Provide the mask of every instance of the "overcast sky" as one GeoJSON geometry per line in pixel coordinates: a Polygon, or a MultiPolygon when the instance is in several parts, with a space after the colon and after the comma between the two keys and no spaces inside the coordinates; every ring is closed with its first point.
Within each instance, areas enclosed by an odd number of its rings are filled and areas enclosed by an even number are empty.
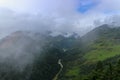
{"type": "MultiPolygon", "coordinates": [[[[120,0],[0,0],[0,31],[1,37],[10,32],[12,32],[18,30],[32,30],[40,32],[42,32],[50,30],[56,32],[69,32],[67,33],[75,32],[80,34],[81,36],[92,29],[105,21],[108,22],[109,20],[109,16],[115,15],[119,15],[120,11],[120,0]],[[105,19],[107,20],[104,20],[105,19]]],[[[115,19],[118,18],[117,16],[115,19]]],[[[119,19],[116,20],[120,20],[120,17],[119,19]]]]}

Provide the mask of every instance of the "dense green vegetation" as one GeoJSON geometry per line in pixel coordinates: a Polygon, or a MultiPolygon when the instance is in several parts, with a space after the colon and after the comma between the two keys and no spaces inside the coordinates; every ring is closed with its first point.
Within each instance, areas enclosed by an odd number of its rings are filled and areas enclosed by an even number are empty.
{"type": "MultiPolygon", "coordinates": [[[[13,64],[15,65],[8,63],[10,62],[6,62],[0,63],[0,79],[3,80],[52,80],[58,72],[60,68],[60,66],[58,64],[58,60],[63,58],[65,56],[64,51],[68,51],[67,50],[72,48],[74,45],[74,44],[76,41],[75,37],[73,36],[67,38],[63,36],[60,35],[55,37],[50,36],[46,35],[44,35],[44,38],[47,39],[44,46],[42,47],[42,51],[39,50],[38,52],[34,51],[31,50],[33,50],[32,48],[36,46],[41,45],[41,43],[38,37],[37,44],[34,44],[37,42],[32,43],[32,47],[33,46],[31,49],[31,45],[26,47],[26,51],[31,51],[35,54],[37,54],[37,56],[35,56],[35,58],[33,62],[33,63],[30,64],[25,67],[24,69],[20,70],[19,68],[15,69],[14,66],[17,64],[13,64]],[[34,53],[35,52],[37,53],[34,53]]],[[[19,42],[19,36],[17,36],[17,41],[19,42]]],[[[28,40],[28,38],[23,38],[24,39],[23,42],[26,39],[28,40]]],[[[22,36],[20,31],[19,35],[20,34],[22,36]]],[[[5,41],[7,41],[6,39],[5,37],[5,41]]],[[[13,40],[15,39],[13,38],[12,38],[13,40]]],[[[13,46],[15,45],[13,44],[12,44],[13,46]]],[[[21,43],[17,43],[19,44],[21,43]]],[[[11,37],[10,38],[11,40],[11,37]]],[[[16,40],[16,37],[15,38],[16,40]]],[[[21,37],[20,38],[21,40],[21,37]]],[[[4,40],[3,41],[4,43],[4,40]]]]}
{"type": "Polygon", "coordinates": [[[29,79],[30,80],[49,80],[47,79],[52,80],[54,76],[54,74],[55,76],[58,71],[59,71],[60,67],[57,63],[59,61],[57,60],[61,58],[57,56],[61,56],[62,54],[58,49],[52,48],[53,49],[48,49],[45,51],[46,52],[42,54],[43,59],[41,60],[40,61],[41,57],[41,56],[38,57],[34,63],[32,69],[31,75],[29,79]]]}
{"type": "Polygon", "coordinates": [[[4,64],[6,63],[4,63],[0,64],[0,79],[3,80],[52,80],[54,76],[59,71],[60,67],[57,63],[58,61],[58,59],[60,59],[62,55],[61,51],[58,50],[58,49],[51,47],[53,48],[47,48],[47,50],[45,50],[35,59],[34,63],[26,66],[26,68],[21,71],[19,69],[15,69],[14,66],[9,63],[4,64]]]}
{"type": "MultiPolygon", "coordinates": [[[[69,53],[67,54],[68,58],[64,59],[64,63],[65,69],[64,68],[63,72],[60,77],[60,80],[85,80],[83,79],[89,80],[120,80],[118,79],[110,79],[106,78],[102,79],[91,79],[90,76],[93,77],[89,74],[91,74],[92,70],[94,70],[95,66],[98,61],[101,61],[104,65],[107,61],[108,62],[112,60],[112,62],[116,62],[120,57],[119,58],[120,52],[120,36],[119,38],[120,33],[120,29],[119,27],[113,28],[111,28],[107,25],[103,25],[93,30],[84,36],[80,39],[81,41],[82,46],[78,46],[76,49],[75,47],[73,51],[71,51],[72,54],[68,54],[71,53],[69,51],[65,53],[69,53]],[[87,79],[85,78],[89,75],[89,78],[87,79]],[[73,53],[74,53],[74,50],[76,51],[74,55],[73,53]]],[[[102,66],[106,68],[104,69],[108,69],[109,68],[105,65],[102,66]]],[[[110,64],[112,65],[115,63],[110,64]]],[[[107,71],[106,74],[108,73],[107,71]]],[[[103,73],[102,75],[104,75],[103,73]]]]}
{"type": "Polygon", "coordinates": [[[87,76],[89,77],[83,80],[120,80],[120,59],[116,64],[112,65],[114,64],[108,63],[105,65],[103,65],[103,62],[99,61],[97,64],[95,69],[87,76]]]}
{"type": "Polygon", "coordinates": [[[91,45],[91,50],[85,55],[85,59],[87,59],[89,61],[94,61],[92,62],[98,61],[102,61],[106,59],[106,58],[110,58],[115,56],[120,55],[119,51],[120,53],[120,44],[116,44],[111,40],[112,41],[108,40],[103,40],[99,42],[97,42],[91,45]]]}
{"type": "MultiPolygon", "coordinates": [[[[0,66],[0,79],[3,80],[52,80],[55,76],[58,71],[59,71],[60,67],[58,64],[58,60],[60,59],[63,61],[61,61],[64,67],[63,67],[62,71],[59,76],[58,80],[118,80],[120,79],[119,74],[120,76],[120,61],[117,60],[120,59],[120,27],[112,28],[111,28],[107,25],[103,25],[101,26],[96,28],[88,33],[82,37],[76,37],[75,38],[76,34],[73,34],[73,35],[69,37],[65,37],[61,35],[55,37],[49,36],[45,36],[45,39],[47,39],[46,43],[47,44],[42,47],[42,51],[40,52],[36,52],[39,53],[39,54],[31,65],[27,65],[25,69],[21,71],[14,69],[14,67],[8,63],[1,63],[0,66]]],[[[37,45],[41,45],[39,41],[38,39],[37,45]]],[[[30,48],[26,49],[29,50],[29,49],[30,48]]]]}

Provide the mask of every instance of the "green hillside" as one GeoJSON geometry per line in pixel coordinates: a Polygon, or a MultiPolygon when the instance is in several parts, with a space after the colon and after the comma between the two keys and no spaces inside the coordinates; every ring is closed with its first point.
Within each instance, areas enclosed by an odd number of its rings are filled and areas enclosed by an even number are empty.
{"type": "Polygon", "coordinates": [[[117,28],[109,28],[105,30],[104,28],[100,30],[99,29],[99,33],[98,37],[93,43],[89,44],[89,48],[90,48],[89,52],[86,53],[84,57],[88,62],[93,61],[94,62],[99,61],[103,61],[107,59],[108,58],[114,57],[115,56],[120,55],[120,36],[119,38],[120,32],[120,28],[119,27],[117,28]]]}
{"type": "MultiPolygon", "coordinates": [[[[105,63],[107,61],[109,62],[111,60],[116,61],[120,58],[118,56],[117,58],[113,60],[113,58],[120,55],[120,29],[119,27],[113,28],[111,28],[107,25],[103,25],[99,27],[98,27],[91,31],[81,38],[82,41],[80,42],[84,45],[83,46],[79,46],[76,50],[76,56],[77,56],[75,59],[75,54],[71,55],[73,54],[70,55],[68,51],[69,56],[67,57],[70,59],[67,59],[63,60],[65,64],[64,63],[65,69],[63,71],[62,75],[60,76],[60,80],[84,80],[89,73],[93,70],[94,70],[95,66],[95,64],[99,61],[101,61],[105,63]],[[74,57],[74,60],[73,59],[74,57]],[[73,60],[70,60],[71,59],[73,60]]],[[[88,80],[90,80],[89,78],[88,80]]]]}
{"type": "Polygon", "coordinates": [[[95,43],[91,45],[92,48],[91,49],[84,57],[88,62],[91,61],[95,62],[98,61],[103,61],[108,58],[114,57],[115,56],[120,55],[119,51],[120,53],[120,44],[116,44],[112,41],[108,40],[103,41],[105,40],[101,41],[100,43],[95,43]]]}
{"type": "MultiPolygon", "coordinates": [[[[37,34],[32,35],[34,36],[33,38],[27,34],[30,34],[28,33],[24,33],[24,35],[20,32],[16,33],[12,34],[5,38],[1,40],[0,45],[0,49],[1,53],[11,54],[14,53],[20,49],[20,46],[24,46],[23,50],[21,49],[24,52],[33,54],[37,54],[38,55],[33,57],[35,57],[32,63],[25,66],[21,72],[19,69],[19,64],[15,63],[11,65],[8,61],[12,60],[11,62],[15,61],[17,59],[11,58],[7,58],[6,62],[0,62],[0,79],[3,80],[51,80],[55,77],[59,70],[60,72],[57,78],[60,80],[119,80],[119,75],[115,74],[120,74],[119,69],[120,67],[116,65],[120,63],[118,62],[117,64],[117,62],[120,58],[120,27],[118,27],[110,28],[109,25],[103,25],[101,26],[96,28],[89,32],[85,35],[81,37],[75,37],[75,35],[74,34],[68,37],[64,37],[63,35],[59,35],[54,37],[50,35],[46,34],[46,35],[37,34]],[[111,74],[107,74],[110,70],[112,73],[111,65],[116,70],[112,70],[115,75],[111,78],[112,77],[107,77],[107,75],[113,75],[111,74]],[[59,64],[63,65],[63,68],[59,68],[61,67],[59,64]],[[57,62],[61,59],[61,63],[57,62]],[[22,43],[26,43],[27,41],[27,44],[20,44],[22,43]],[[114,79],[115,76],[117,76],[118,77],[114,79]],[[16,49],[16,45],[17,47],[19,49],[16,49]],[[99,64],[100,68],[97,66],[99,64]],[[43,41],[42,45],[41,41],[43,41]],[[5,45],[8,44],[9,42],[9,45],[5,45]]],[[[23,63],[26,59],[26,57],[23,61],[23,63]]],[[[22,54],[22,51],[21,53],[18,54],[22,54]]]]}

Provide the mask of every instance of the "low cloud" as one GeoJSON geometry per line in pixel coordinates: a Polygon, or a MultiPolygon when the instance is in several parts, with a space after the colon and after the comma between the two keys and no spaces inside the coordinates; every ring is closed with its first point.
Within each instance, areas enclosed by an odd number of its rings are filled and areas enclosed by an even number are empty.
{"type": "MultiPolygon", "coordinates": [[[[2,6],[2,8],[0,8],[0,32],[1,36],[0,37],[3,37],[8,34],[15,31],[20,30],[27,30],[40,32],[51,31],[57,33],[65,32],[70,33],[75,32],[79,34],[79,35],[83,35],[97,26],[98,26],[105,23],[109,23],[109,20],[105,19],[107,18],[114,15],[118,14],[119,16],[119,12],[118,11],[120,7],[118,4],[120,1],[116,0],[110,0],[112,1],[107,0],[105,1],[103,0],[99,1],[93,0],[92,2],[95,3],[93,2],[98,3],[92,8],[88,9],[88,11],[81,13],[78,9],[83,6],[80,5],[86,5],[90,3],[91,3],[90,1],[86,0],[80,0],[82,1],[76,0],[65,0],[67,1],[59,0],[58,1],[54,0],[49,1],[47,0],[42,0],[38,1],[38,0],[33,1],[29,1],[29,4],[26,2],[28,2],[27,0],[25,1],[21,0],[18,4],[18,2],[12,2],[9,4],[17,4],[19,5],[7,5],[7,2],[6,5],[8,6],[2,6]],[[24,3],[23,6],[20,7],[20,3],[21,4],[24,3]],[[23,8],[24,7],[26,8],[23,8]]],[[[120,20],[118,19],[113,19],[116,20],[120,20]]]]}

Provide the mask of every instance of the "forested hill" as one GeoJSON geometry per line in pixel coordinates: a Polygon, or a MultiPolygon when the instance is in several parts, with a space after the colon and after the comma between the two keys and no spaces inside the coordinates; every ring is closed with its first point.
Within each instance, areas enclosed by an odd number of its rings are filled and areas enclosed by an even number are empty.
{"type": "Polygon", "coordinates": [[[120,57],[120,27],[112,27],[106,24],[96,28],[89,32],[85,35],[81,37],[77,36],[79,35],[74,34],[68,37],[66,37],[63,35],[59,35],[54,37],[48,34],[32,33],[33,32],[18,31],[14,33],[11,34],[0,41],[0,79],[3,80],[52,80],[58,72],[60,69],[60,65],[57,63],[60,59],[63,66],[64,66],[58,77],[58,80],[98,80],[96,79],[103,80],[119,80],[119,76],[115,78],[115,76],[118,76],[119,72],[119,65],[118,67],[119,62],[117,63],[120,57]],[[111,75],[114,74],[111,79],[111,77],[106,77],[107,75],[111,75]],[[100,68],[95,65],[99,65],[102,67],[100,68]],[[110,71],[111,74],[106,74],[110,71]],[[113,69],[110,68],[112,67],[113,69]]]}
{"type": "Polygon", "coordinates": [[[63,58],[65,54],[63,53],[66,51],[73,48],[75,41],[76,43],[76,38],[73,36],[67,37],[61,36],[63,35],[59,35],[55,37],[54,37],[48,34],[44,34],[36,33],[22,31],[18,31],[16,32],[15,32],[2,39],[1,38],[0,45],[0,80],[52,80],[58,72],[60,68],[60,67],[58,64],[58,60],[63,58]]]}
{"type": "MultiPolygon", "coordinates": [[[[120,27],[118,27],[110,26],[106,24],[101,26],[100,26],[87,33],[87,34],[82,37],[81,37],[80,41],[82,46],[77,46],[79,47],[73,48],[73,49],[66,52],[66,54],[68,54],[63,61],[64,63],[64,69],[62,74],[61,75],[59,80],[86,80],[86,78],[95,68],[97,64],[97,62],[101,61],[104,64],[112,63],[111,64],[113,67],[115,62],[116,64],[120,57],[120,27]]],[[[104,68],[109,70],[109,65],[103,65],[104,68]]],[[[97,78],[95,79],[87,78],[87,80],[97,80],[99,79],[97,78]]],[[[111,80],[110,79],[102,78],[98,80],[100,80],[111,80]]],[[[115,75],[120,74],[119,72],[115,75]]],[[[118,80],[120,79],[116,79],[116,77],[115,80],[118,80]]],[[[114,72],[112,73],[116,74],[114,72]]],[[[114,80],[114,78],[113,79],[111,79],[112,80],[114,80]]],[[[101,72],[100,74],[102,74],[101,72]]]]}

